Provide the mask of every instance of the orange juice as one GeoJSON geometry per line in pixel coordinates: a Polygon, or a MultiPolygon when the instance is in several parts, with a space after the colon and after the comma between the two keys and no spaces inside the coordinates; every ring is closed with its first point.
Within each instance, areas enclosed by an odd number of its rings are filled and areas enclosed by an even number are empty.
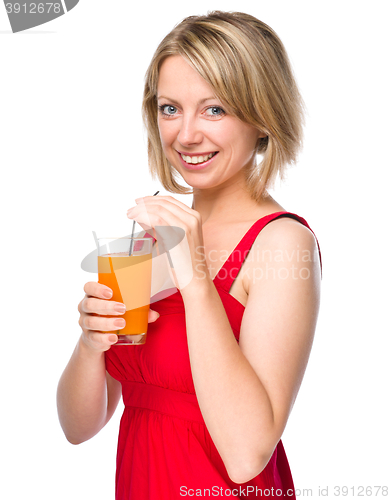
{"type": "Polygon", "coordinates": [[[152,261],[152,255],[128,255],[123,252],[98,256],[98,263],[99,283],[106,285],[113,291],[113,296],[111,300],[126,304],[126,313],[120,317],[124,318],[126,322],[126,326],[121,330],[108,333],[116,333],[119,335],[138,335],[147,333],[148,321],[148,315],[150,304],[152,261]]]}

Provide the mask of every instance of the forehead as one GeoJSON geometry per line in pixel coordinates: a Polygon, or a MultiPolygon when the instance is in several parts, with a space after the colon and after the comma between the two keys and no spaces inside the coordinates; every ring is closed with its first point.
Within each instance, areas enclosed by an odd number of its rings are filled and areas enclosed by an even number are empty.
{"type": "Polygon", "coordinates": [[[188,99],[192,97],[213,97],[215,93],[211,85],[199,75],[199,73],[181,56],[177,55],[168,57],[162,64],[159,72],[158,87],[158,97],[163,96],[172,98],[176,98],[188,99]]]}

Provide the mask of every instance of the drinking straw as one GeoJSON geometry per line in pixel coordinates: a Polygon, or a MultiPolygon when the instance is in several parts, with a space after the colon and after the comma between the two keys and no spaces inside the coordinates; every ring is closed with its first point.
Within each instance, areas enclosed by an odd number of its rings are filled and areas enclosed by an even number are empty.
{"type": "MultiPolygon", "coordinates": [[[[170,266],[173,269],[174,268],[173,263],[170,256],[168,249],[166,252],[167,252],[167,255],[170,266]]],[[[156,196],[159,192],[158,190],[153,196],[156,196]]]]}
{"type": "Polygon", "coordinates": [[[93,235],[97,248],[98,248],[98,241],[97,236],[95,231],[92,231],[93,235]]]}
{"type": "MultiPolygon", "coordinates": [[[[168,248],[166,251],[168,260],[171,270],[174,283],[177,289],[179,290],[180,288],[176,273],[171,257],[168,248]]],[[[159,192],[158,190],[153,196],[156,196],[159,192]]],[[[157,240],[156,243],[157,245],[157,240]]]]}
{"type": "MultiPolygon", "coordinates": [[[[175,286],[176,284],[177,286],[177,279],[176,275],[174,271],[174,266],[170,255],[169,250],[166,250],[168,261],[172,271],[174,275],[175,286]]],[[[159,192],[158,190],[153,196],[157,195],[159,192]]],[[[179,289],[178,285],[177,288],[179,289]]]]}
{"type": "MultiPolygon", "coordinates": [[[[132,229],[131,240],[130,245],[129,256],[133,255],[132,254],[133,248],[134,228],[135,230],[135,219],[133,222],[132,229]]],[[[156,196],[159,192],[158,190],[153,196],[156,196]]]]}
{"type": "MultiPolygon", "coordinates": [[[[167,250],[166,252],[170,267],[172,272],[173,280],[177,289],[180,289],[178,281],[174,267],[169,251],[167,250]]],[[[133,221],[132,233],[131,238],[131,242],[130,247],[129,256],[131,256],[133,247],[133,237],[134,233],[135,221],[133,221]]],[[[156,196],[159,192],[158,190],[153,196],[156,196]]],[[[156,246],[157,244],[157,237],[156,239],[156,246]]]]}

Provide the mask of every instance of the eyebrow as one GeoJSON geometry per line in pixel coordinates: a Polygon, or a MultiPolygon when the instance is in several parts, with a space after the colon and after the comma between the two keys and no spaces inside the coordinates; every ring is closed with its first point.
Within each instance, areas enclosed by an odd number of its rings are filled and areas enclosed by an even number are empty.
{"type": "MultiPolygon", "coordinates": [[[[217,97],[213,96],[211,97],[203,98],[197,102],[197,106],[198,106],[209,100],[219,100],[217,97]]],[[[158,100],[163,99],[165,99],[173,103],[178,104],[180,103],[174,99],[164,96],[158,96],[157,98],[158,100]]]]}

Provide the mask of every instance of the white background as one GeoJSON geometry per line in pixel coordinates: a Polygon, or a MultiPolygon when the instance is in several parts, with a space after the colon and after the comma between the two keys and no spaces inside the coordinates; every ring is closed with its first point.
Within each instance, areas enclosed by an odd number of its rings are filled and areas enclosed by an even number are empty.
{"type": "MultiPolygon", "coordinates": [[[[4,8],[0,5],[0,73],[1,259],[1,349],[1,443],[2,465],[1,498],[11,499],[114,499],[116,441],[122,405],[102,433],[80,446],[69,445],[61,431],[56,412],[56,386],[80,334],[77,307],[84,283],[97,277],[80,270],[81,259],[95,248],[91,231],[129,234],[129,223],[125,213],[137,197],[154,193],[161,186],[149,177],[140,110],[144,73],[157,44],[181,18],[215,9],[247,11],[273,27],[287,47],[308,111],[305,147],[298,166],[291,169],[287,182],[275,189],[274,196],[285,208],[306,218],[319,239],[323,256],[323,296],[315,342],[302,387],[283,437],[296,488],[312,488],[312,498],[318,498],[318,488],[328,487],[328,496],[333,498],[334,486],[358,487],[388,484],[388,361],[389,346],[388,295],[389,271],[387,197],[389,174],[389,114],[388,27],[385,1],[293,1],[199,0],[195,3],[83,0],[69,13],[45,25],[13,35],[4,8]]],[[[178,197],[189,204],[191,197],[178,197]]]]}

